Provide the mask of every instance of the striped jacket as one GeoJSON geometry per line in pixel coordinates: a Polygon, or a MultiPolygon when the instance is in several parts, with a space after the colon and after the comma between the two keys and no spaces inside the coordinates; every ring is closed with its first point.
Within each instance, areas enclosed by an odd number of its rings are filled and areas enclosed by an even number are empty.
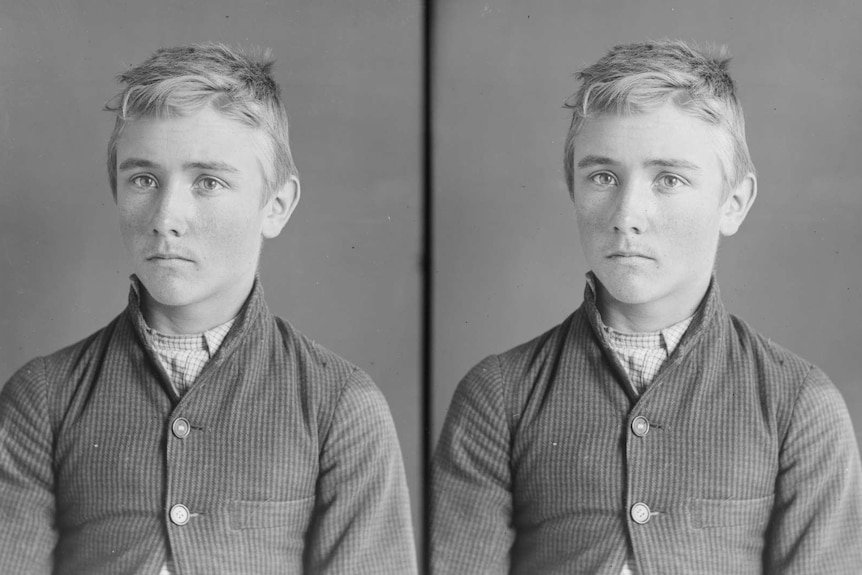
{"type": "Polygon", "coordinates": [[[725,312],[714,280],[684,337],[645,393],[638,397],[603,337],[591,289],[585,291],[585,303],[560,325],[528,343],[482,361],[461,382],[452,401],[432,465],[432,574],[618,574],[629,551],[639,575],[704,573],[849,574],[862,570],[862,468],[850,417],[838,391],[820,370],[753,331],[747,324],[725,312]]]}
{"type": "Polygon", "coordinates": [[[269,315],[258,281],[229,334],[190,390],[180,399],[175,395],[148,341],[134,289],[127,309],[108,326],[75,345],[27,364],[5,385],[0,396],[0,573],[110,574],[157,573],[170,551],[178,574],[349,573],[415,573],[416,567],[406,481],[393,422],[383,396],[365,373],[297,333],[288,323],[269,315]]]}

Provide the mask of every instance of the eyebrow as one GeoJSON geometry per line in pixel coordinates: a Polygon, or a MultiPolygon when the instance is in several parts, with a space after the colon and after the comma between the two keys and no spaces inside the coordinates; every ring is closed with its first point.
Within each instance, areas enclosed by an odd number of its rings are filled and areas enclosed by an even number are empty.
{"type": "Polygon", "coordinates": [[[183,169],[195,169],[207,171],[216,171],[232,173],[238,173],[239,171],[237,168],[225,162],[217,161],[207,161],[205,162],[190,162],[183,165],[183,169]]]}
{"type": "Polygon", "coordinates": [[[578,162],[577,167],[580,168],[586,168],[601,165],[618,165],[618,162],[608,157],[603,156],[591,155],[587,155],[578,162]]]}
{"type": "MultiPolygon", "coordinates": [[[[183,164],[183,169],[188,170],[221,171],[219,172],[236,173],[240,172],[237,168],[225,162],[217,161],[196,161],[183,164]]],[[[118,171],[123,171],[140,168],[152,169],[159,168],[158,164],[146,159],[133,157],[125,160],[118,166],[118,171]]]]}
{"type": "Polygon", "coordinates": [[[143,159],[139,158],[130,158],[123,161],[118,167],[118,171],[124,171],[132,169],[141,168],[152,168],[156,167],[156,164],[148,160],[143,159]]]}
{"type": "Polygon", "coordinates": [[[644,166],[653,167],[681,168],[693,171],[701,171],[701,167],[696,164],[687,160],[681,159],[652,159],[645,162],[644,166]]]}
{"type": "MultiPolygon", "coordinates": [[[[687,160],[670,158],[671,159],[658,158],[656,159],[649,159],[644,162],[645,167],[681,168],[693,171],[701,171],[700,166],[687,160]]],[[[619,162],[607,156],[588,155],[578,161],[577,167],[582,169],[597,166],[606,165],[617,166],[619,162]]]]}

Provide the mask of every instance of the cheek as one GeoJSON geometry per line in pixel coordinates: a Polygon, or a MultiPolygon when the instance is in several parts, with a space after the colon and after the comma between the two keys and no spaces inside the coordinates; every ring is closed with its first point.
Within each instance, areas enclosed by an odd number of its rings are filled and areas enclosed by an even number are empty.
{"type": "Polygon", "coordinates": [[[717,248],[718,234],[717,219],[705,213],[702,217],[694,218],[690,215],[671,218],[667,218],[663,224],[664,228],[670,232],[667,236],[672,246],[684,253],[699,256],[712,256],[717,248]]]}
{"type": "Polygon", "coordinates": [[[229,213],[209,214],[200,218],[199,223],[199,236],[206,238],[208,245],[217,246],[220,253],[232,254],[238,257],[246,256],[251,252],[255,252],[260,241],[260,222],[252,214],[233,212],[229,213]]]}
{"type": "Polygon", "coordinates": [[[581,204],[576,206],[576,221],[578,229],[582,242],[586,243],[594,239],[600,233],[604,226],[600,211],[594,207],[581,204]]]}
{"type": "Polygon", "coordinates": [[[119,220],[121,232],[124,238],[130,238],[134,235],[135,231],[141,228],[143,221],[142,211],[125,203],[119,203],[118,208],[119,220]]]}

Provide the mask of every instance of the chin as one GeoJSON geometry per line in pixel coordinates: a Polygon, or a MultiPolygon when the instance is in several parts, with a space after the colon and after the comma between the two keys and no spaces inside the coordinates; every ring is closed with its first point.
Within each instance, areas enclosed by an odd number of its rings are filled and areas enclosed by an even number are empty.
{"type": "Polygon", "coordinates": [[[605,293],[614,300],[620,303],[628,305],[635,305],[649,303],[655,299],[660,286],[659,282],[649,278],[629,275],[607,274],[596,274],[605,293]]]}
{"type": "Polygon", "coordinates": [[[188,282],[178,278],[170,277],[155,277],[144,275],[139,275],[138,277],[152,300],[163,306],[172,307],[179,307],[187,305],[193,302],[195,290],[193,286],[188,282]]]}
{"type": "Polygon", "coordinates": [[[606,293],[617,302],[628,305],[636,305],[648,303],[656,299],[655,295],[651,290],[643,289],[637,286],[632,286],[627,285],[623,286],[617,286],[605,287],[606,293]]]}

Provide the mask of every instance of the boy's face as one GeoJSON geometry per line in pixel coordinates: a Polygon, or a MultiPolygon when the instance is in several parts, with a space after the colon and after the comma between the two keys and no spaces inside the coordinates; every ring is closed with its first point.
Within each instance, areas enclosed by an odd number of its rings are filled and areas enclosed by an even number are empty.
{"type": "Polygon", "coordinates": [[[265,185],[260,160],[263,150],[261,133],[206,107],[190,115],[168,119],[144,118],[128,122],[117,144],[117,197],[123,240],[132,261],[134,271],[148,292],[147,305],[165,313],[222,319],[226,310],[237,311],[250,291],[256,271],[263,237],[276,237],[289,216],[290,206],[286,217],[279,195],[264,203],[265,185]]]}
{"type": "MultiPolygon", "coordinates": [[[[741,222],[753,196],[747,199],[734,190],[723,200],[724,180],[715,142],[714,128],[669,103],[655,110],[635,115],[605,114],[586,120],[575,139],[573,195],[581,242],[588,263],[599,280],[603,306],[627,317],[641,316],[664,317],[673,322],[683,319],[695,309],[707,288],[713,267],[720,235],[733,235],[741,222]]],[[[753,180],[747,180],[743,186],[753,185],[753,180]]]]}

